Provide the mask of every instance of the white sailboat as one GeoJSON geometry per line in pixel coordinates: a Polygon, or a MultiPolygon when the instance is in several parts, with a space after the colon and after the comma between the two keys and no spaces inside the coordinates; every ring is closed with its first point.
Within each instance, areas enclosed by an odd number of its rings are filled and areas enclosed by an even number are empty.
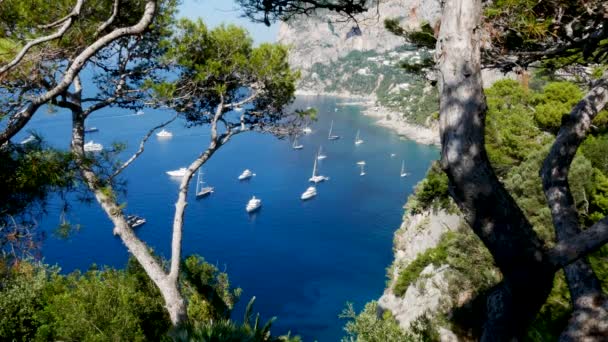
{"type": "Polygon", "coordinates": [[[140,116],[140,115],[144,115],[144,111],[142,110],[138,110],[135,115],[140,116]]]}
{"type": "Polygon", "coordinates": [[[301,199],[303,200],[307,200],[317,195],[316,187],[312,186],[311,186],[306,189],[306,191],[301,195],[301,199]]]}
{"type": "Polygon", "coordinates": [[[184,177],[187,171],[187,168],[183,167],[181,169],[168,171],[165,173],[172,177],[184,177]]]}
{"type": "Polygon", "coordinates": [[[360,172],[360,176],[364,176],[366,173],[364,169],[365,165],[365,163],[361,164],[359,164],[361,169],[360,172]]]}
{"type": "Polygon", "coordinates": [[[355,145],[358,145],[363,143],[364,142],[360,137],[360,130],[358,130],[357,133],[355,140],[355,145]]]}
{"type": "Polygon", "coordinates": [[[309,181],[315,183],[315,184],[326,180],[329,180],[329,177],[324,176],[320,175],[317,175],[317,158],[315,158],[314,162],[312,175],[309,181]]]}
{"type": "Polygon", "coordinates": [[[292,147],[292,148],[296,150],[299,150],[303,148],[303,145],[298,143],[297,138],[297,134],[295,138],[294,137],[294,141],[292,147]]]}
{"type": "Polygon", "coordinates": [[[127,223],[131,228],[135,228],[140,226],[146,223],[147,222],[145,218],[135,215],[129,215],[126,217],[127,223]]]}
{"type": "Polygon", "coordinates": [[[408,174],[405,170],[404,163],[404,161],[402,161],[401,171],[400,173],[400,177],[403,177],[401,178],[408,176],[408,174]]]}
{"type": "Polygon", "coordinates": [[[328,140],[336,140],[340,138],[340,136],[336,135],[332,135],[333,125],[333,119],[330,126],[330,128],[328,136],[328,140]]]}
{"type": "Polygon", "coordinates": [[[302,130],[304,134],[310,134],[312,133],[312,129],[309,127],[307,126],[302,129],[302,130]]]}
{"type": "Polygon", "coordinates": [[[248,202],[245,209],[249,213],[255,211],[260,208],[262,204],[261,199],[259,199],[254,196],[252,196],[252,197],[248,202]]]}
{"type": "Polygon", "coordinates": [[[204,185],[204,181],[203,181],[201,169],[199,169],[197,179],[196,194],[196,198],[200,198],[208,195],[214,192],[214,188],[212,187],[205,187],[204,185]]]}
{"type": "Polygon", "coordinates": [[[245,180],[251,178],[251,177],[256,175],[251,170],[247,169],[246,169],[241,173],[242,174],[238,176],[238,180],[245,180]]]}
{"type": "Polygon", "coordinates": [[[326,158],[327,156],[322,153],[322,146],[320,146],[317,154],[317,158],[318,160],[322,160],[326,158]]]}
{"type": "Polygon", "coordinates": [[[357,162],[357,165],[364,165],[367,163],[364,161],[361,161],[357,162]]]}
{"type": "Polygon", "coordinates": [[[99,143],[94,143],[92,140],[84,144],[84,151],[87,152],[99,152],[103,150],[103,145],[99,143]]]}
{"type": "Polygon", "coordinates": [[[162,129],[162,130],[157,133],[156,132],[157,137],[162,138],[171,138],[173,136],[172,132],[168,131],[164,129],[162,129]]]}

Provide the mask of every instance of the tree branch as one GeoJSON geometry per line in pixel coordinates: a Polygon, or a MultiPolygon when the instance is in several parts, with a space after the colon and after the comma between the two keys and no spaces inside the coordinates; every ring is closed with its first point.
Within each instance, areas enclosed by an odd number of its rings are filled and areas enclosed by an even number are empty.
{"type": "Polygon", "coordinates": [[[156,10],[156,0],[150,0],[146,3],[144,12],[139,22],[133,26],[120,28],[114,30],[106,35],[101,37],[88,47],[75,58],[65,73],[62,79],[54,88],[42,95],[33,99],[25,108],[12,117],[4,131],[0,133],[0,147],[4,144],[25,126],[40,106],[49,101],[56,96],[67,90],[74,79],[82,69],[88,60],[100,50],[115,40],[121,37],[143,33],[153,20],[156,10]]]}
{"type": "Polygon", "coordinates": [[[49,41],[62,37],[72,24],[75,17],[77,17],[80,13],[84,0],[78,0],[74,8],[69,15],[55,22],[46,26],[51,27],[58,25],[63,22],[62,27],[56,32],[47,36],[37,38],[31,41],[25,45],[13,60],[4,66],[0,67],[0,75],[4,74],[10,70],[19,63],[30,49],[36,45],[49,41]]]}
{"type": "Polygon", "coordinates": [[[114,0],[113,6],[113,10],[111,16],[103,23],[102,23],[96,31],[94,35],[95,36],[97,36],[102,32],[108,27],[110,26],[115,19],[118,13],[119,4],[120,0],[114,0]]]}
{"type": "Polygon", "coordinates": [[[547,255],[556,269],[566,266],[577,260],[583,256],[596,250],[608,243],[608,217],[605,217],[589,228],[577,234],[570,239],[558,242],[553,248],[548,251],[547,255]]]}
{"type": "Polygon", "coordinates": [[[175,120],[178,116],[176,113],[171,119],[156,126],[151,129],[143,138],[140,143],[139,149],[125,162],[108,178],[111,180],[117,176],[141,155],[144,151],[145,144],[150,137],[151,137],[154,132],[160,128],[164,127],[175,120]]]}

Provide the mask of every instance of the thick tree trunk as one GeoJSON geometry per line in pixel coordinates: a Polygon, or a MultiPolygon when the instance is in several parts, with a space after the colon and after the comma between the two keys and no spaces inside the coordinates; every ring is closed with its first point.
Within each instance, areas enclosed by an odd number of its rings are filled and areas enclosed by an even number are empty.
{"type": "Polygon", "coordinates": [[[545,254],[542,241],[537,236],[521,210],[497,178],[488,160],[484,144],[486,103],[481,80],[480,39],[481,0],[445,0],[436,54],[439,69],[440,107],[440,126],[442,145],[441,163],[450,181],[450,192],[470,225],[492,254],[504,277],[503,281],[492,289],[488,296],[485,322],[482,329],[482,341],[508,341],[522,337],[550,292],[554,275],[554,269],[545,254]]]}

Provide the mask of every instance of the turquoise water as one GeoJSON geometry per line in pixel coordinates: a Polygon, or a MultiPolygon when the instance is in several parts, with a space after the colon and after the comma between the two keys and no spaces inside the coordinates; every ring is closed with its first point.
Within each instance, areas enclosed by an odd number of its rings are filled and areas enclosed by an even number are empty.
{"type": "MultiPolygon", "coordinates": [[[[229,274],[231,282],[245,291],[232,317],[240,319],[245,305],[252,296],[257,296],[255,309],[266,319],[277,315],[273,333],[298,333],[307,341],[338,341],[342,335],[344,322],[337,317],[348,301],[354,302],[357,311],[368,301],[380,297],[385,286],[386,270],[392,260],[392,237],[402,220],[403,204],[438,153],[438,149],[401,139],[390,131],[372,124],[372,120],[359,114],[359,106],[337,106],[341,99],[319,98],[298,98],[297,104],[300,108],[311,106],[319,109],[318,121],[312,125],[313,133],[299,138],[304,148],[298,151],[291,149],[291,142],[268,135],[249,133],[237,136],[204,165],[205,181],[216,190],[207,198],[196,201],[192,190],[185,218],[184,255],[197,252],[229,274]],[[318,197],[305,202],[300,200],[301,193],[307,188],[315,153],[321,143],[327,158],[319,163],[320,173],[331,179],[317,186],[318,197]],[[245,204],[253,194],[264,202],[261,210],[250,216],[245,211],[245,204]],[[236,178],[246,167],[258,174],[249,181],[240,183],[236,178]],[[334,134],[342,136],[339,140],[327,141],[330,120],[334,120],[334,134]],[[402,158],[411,174],[405,178],[399,178],[402,158]],[[366,176],[359,176],[358,160],[366,160],[366,176]],[[357,129],[365,142],[358,146],[353,145],[357,129]]],[[[172,219],[178,184],[164,172],[186,166],[207,146],[208,134],[204,127],[185,128],[183,122],[174,122],[168,128],[175,135],[169,140],[149,139],[145,153],[123,173],[129,185],[125,200],[128,212],[144,216],[148,222],[138,229],[138,235],[160,254],[169,256],[172,219]]],[[[68,220],[83,227],[66,241],[50,236],[42,247],[46,263],[58,263],[66,273],[77,268],[85,269],[92,263],[122,267],[128,258],[126,250],[118,239],[112,235],[112,225],[96,205],[73,202],[68,220]]],[[[96,126],[100,131],[87,137],[108,146],[113,141],[127,142],[128,146],[125,156],[134,151],[148,128],[165,120],[171,114],[158,110],[147,110],[144,116],[135,116],[125,111],[108,109],[89,119],[88,126],[96,126]]],[[[55,146],[68,146],[69,114],[41,114],[27,127],[43,134],[55,146]]],[[[58,203],[51,203],[49,214],[42,222],[42,226],[49,230],[59,225],[58,203]]]]}

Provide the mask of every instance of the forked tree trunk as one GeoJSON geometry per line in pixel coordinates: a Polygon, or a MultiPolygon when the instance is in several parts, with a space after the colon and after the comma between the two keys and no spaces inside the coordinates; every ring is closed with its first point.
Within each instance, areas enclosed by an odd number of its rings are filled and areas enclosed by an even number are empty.
{"type": "Polygon", "coordinates": [[[485,117],[487,107],[481,79],[480,42],[481,0],[446,0],[443,7],[442,18],[436,53],[439,72],[440,104],[440,128],[442,145],[441,162],[450,182],[450,193],[461,210],[466,220],[492,254],[497,265],[503,273],[503,281],[489,291],[481,339],[485,341],[509,341],[523,337],[529,325],[545,301],[551,289],[555,270],[549,262],[543,248],[543,244],[532,228],[523,213],[498,179],[488,160],[484,144],[485,117]]]}

